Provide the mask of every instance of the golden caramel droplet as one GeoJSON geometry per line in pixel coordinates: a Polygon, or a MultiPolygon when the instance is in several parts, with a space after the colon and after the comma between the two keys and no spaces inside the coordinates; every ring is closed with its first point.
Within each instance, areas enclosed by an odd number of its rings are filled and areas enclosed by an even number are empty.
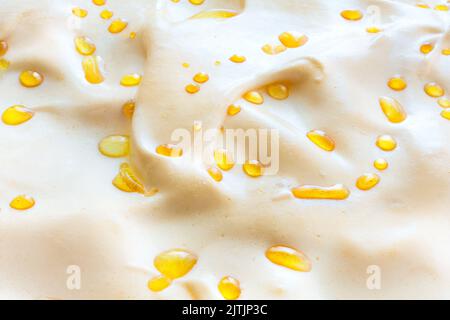
{"type": "Polygon", "coordinates": [[[344,186],[340,184],[330,187],[324,187],[307,185],[298,187],[293,189],[292,190],[293,195],[297,198],[301,199],[320,200],[320,199],[325,200],[344,200],[348,198],[350,194],[349,190],[344,186]]]}
{"type": "Polygon", "coordinates": [[[100,59],[99,57],[95,56],[88,56],[83,59],[82,63],[83,71],[84,69],[85,78],[89,83],[94,84],[98,84],[103,82],[104,80],[103,76],[101,72],[99,63],[100,59]]]}
{"type": "Polygon", "coordinates": [[[251,161],[247,161],[243,166],[243,170],[249,177],[253,177],[254,178],[262,176],[263,172],[263,167],[259,161],[255,160],[249,160],[251,161]]]}
{"type": "Polygon", "coordinates": [[[246,57],[244,56],[236,55],[236,54],[232,56],[228,59],[232,62],[237,63],[242,63],[246,61],[246,57]]]}
{"type": "Polygon", "coordinates": [[[34,116],[34,112],[31,110],[21,105],[15,105],[8,108],[3,112],[2,117],[2,121],[6,124],[16,126],[14,125],[19,125],[29,120],[34,116]]]}
{"type": "Polygon", "coordinates": [[[370,173],[366,173],[358,178],[356,184],[357,187],[361,190],[366,191],[371,189],[377,185],[379,183],[380,179],[378,175],[370,173]]]}
{"type": "Polygon", "coordinates": [[[89,55],[93,54],[96,50],[96,46],[95,45],[88,37],[80,36],[81,37],[76,37],[74,41],[76,49],[80,54],[85,55],[89,55]]]}
{"type": "Polygon", "coordinates": [[[99,144],[99,150],[104,156],[115,158],[128,156],[129,152],[130,145],[129,141],[129,137],[124,135],[113,135],[103,138],[99,144]]]}
{"type": "Polygon", "coordinates": [[[198,83],[204,83],[208,81],[209,79],[209,75],[203,72],[199,72],[201,73],[197,73],[193,78],[194,81],[198,83]]]}
{"type": "Polygon", "coordinates": [[[426,9],[430,9],[430,6],[427,4],[421,3],[416,4],[417,7],[426,9]]]}
{"type": "Polygon", "coordinates": [[[194,94],[199,92],[200,90],[200,86],[196,84],[189,84],[185,87],[185,91],[190,94],[194,94]]]}
{"type": "Polygon", "coordinates": [[[363,13],[359,10],[345,10],[341,12],[341,15],[344,19],[352,21],[357,21],[362,19],[363,17],[363,13]]]}
{"type": "Polygon", "coordinates": [[[389,79],[388,84],[389,88],[396,91],[401,91],[407,88],[407,84],[405,80],[401,77],[400,76],[396,76],[389,79]]]}
{"type": "Polygon", "coordinates": [[[6,41],[2,40],[0,40],[0,57],[3,56],[7,53],[8,49],[8,43],[6,41]]]}
{"type": "Polygon", "coordinates": [[[227,114],[230,116],[233,116],[237,114],[241,111],[241,107],[239,106],[234,105],[230,105],[227,110],[227,114]]]}
{"type": "Polygon", "coordinates": [[[92,0],[93,3],[98,6],[102,6],[106,4],[106,0],[92,0]]]}
{"type": "Polygon", "coordinates": [[[157,270],[163,275],[172,280],[182,277],[188,273],[194,267],[198,260],[197,256],[190,252],[186,250],[180,249],[173,249],[161,253],[155,257],[154,261],[154,265],[157,270]]]}
{"type": "Polygon", "coordinates": [[[379,170],[382,171],[387,169],[389,165],[387,161],[385,159],[381,158],[374,160],[374,167],[379,170]]]}
{"type": "Polygon", "coordinates": [[[190,3],[194,5],[199,5],[203,4],[205,0],[189,0],[190,3]]]}
{"type": "Polygon", "coordinates": [[[397,143],[394,138],[389,135],[382,135],[377,138],[376,144],[381,150],[386,151],[392,151],[397,148],[397,143]]]}
{"type": "Polygon", "coordinates": [[[219,168],[225,171],[227,171],[231,170],[234,166],[235,165],[233,157],[230,152],[224,149],[219,149],[214,151],[214,158],[216,163],[219,168]]]}
{"type": "Polygon", "coordinates": [[[444,89],[438,84],[433,82],[432,82],[425,85],[424,90],[430,97],[437,98],[442,97],[445,93],[444,89]]]}
{"type": "Polygon", "coordinates": [[[260,105],[264,103],[264,98],[260,92],[256,91],[250,91],[246,93],[245,93],[243,97],[246,100],[251,103],[255,104],[260,105]]]}
{"type": "Polygon", "coordinates": [[[289,96],[289,88],[286,86],[282,84],[272,84],[267,87],[267,93],[273,98],[279,100],[284,100],[288,98],[289,96]]]}
{"type": "Polygon", "coordinates": [[[375,34],[381,32],[382,30],[380,28],[373,26],[369,27],[367,27],[366,30],[367,33],[375,34]]]}
{"type": "Polygon", "coordinates": [[[131,193],[136,191],[129,187],[129,186],[125,181],[121,174],[120,173],[116,175],[117,176],[113,179],[112,183],[115,187],[122,191],[131,193]]]}
{"type": "Polygon", "coordinates": [[[203,11],[191,17],[190,19],[222,19],[231,18],[239,14],[235,11],[229,10],[209,10],[207,11],[203,11]]]}
{"type": "Polygon", "coordinates": [[[17,210],[27,210],[31,208],[35,205],[35,201],[32,197],[25,195],[19,195],[10,202],[10,207],[17,210]]]}
{"type": "Polygon", "coordinates": [[[211,167],[207,170],[209,174],[216,182],[219,182],[223,180],[223,176],[222,172],[218,169],[214,167],[211,167]]]}
{"type": "Polygon", "coordinates": [[[439,4],[435,6],[434,9],[440,11],[449,11],[449,7],[447,5],[443,4],[439,4]]]}
{"type": "Polygon", "coordinates": [[[149,290],[153,291],[154,292],[159,292],[165,289],[170,286],[171,282],[172,282],[171,279],[170,279],[163,275],[159,275],[149,280],[147,284],[149,290]]]}
{"type": "Polygon", "coordinates": [[[129,23],[122,19],[116,19],[118,20],[114,20],[110,25],[108,29],[109,32],[115,34],[122,32],[128,25],[128,24],[129,23]]]}
{"type": "Polygon", "coordinates": [[[449,54],[450,56],[450,48],[446,48],[442,49],[441,53],[444,55],[448,56],[449,54]]]}
{"type": "Polygon", "coordinates": [[[269,55],[275,55],[283,52],[286,51],[287,48],[283,45],[279,45],[275,46],[275,47],[270,44],[266,44],[261,48],[263,52],[269,55]]]}
{"type": "Polygon", "coordinates": [[[439,106],[443,108],[450,108],[450,99],[446,98],[440,98],[438,101],[439,106]]]}
{"type": "Polygon", "coordinates": [[[131,101],[127,101],[122,107],[122,111],[125,116],[126,117],[130,119],[132,118],[135,110],[135,104],[134,100],[129,100],[131,101]]]}
{"type": "Polygon", "coordinates": [[[296,249],[286,246],[281,245],[277,245],[272,247],[267,250],[265,254],[268,259],[273,263],[277,265],[297,271],[303,272],[307,272],[311,271],[312,267],[311,263],[307,256],[302,252],[296,249]]]}
{"type": "Polygon", "coordinates": [[[422,44],[420,48],[421,53],[425,54],[429,54],[434,48],[434,45],[430,43],[424,43],[426,44],[422,44]]]}
{"type": "Polygon", "coordinates": [[[7,60],[6,59],[0,58],[0,71],[5,71],[9,68],[10,64],[11,63],[7,60]]]}
{"type": "Polygon", "coordinates": [[[133,74],[128,74],[123,76],[120,82],[121,85],[126,87],[130,87],[139,85],[141,83],[142,77],[141,75],[135,73],[133,74]]]}
{"type": "Polygon", "coordinates": [[[319,130],[313,130],[307,133],[307,137],[315,144],[322,149],[326,151],[333,151],[335,148],[335,141],[324,132],[319,130]]]}
{"type": "Polygon", "coordinates": [[[136,175],[131,167],[128,163],[122,163],[120,166],[119,174],[115,177],[112,183],[116,187],[120,190],[127,192],[136,192],[148,197],[153,195],[157,193],[159,189],[153,188],[149,189],[151,190],[146,190],[144,186],[140,180],[136,175]]]}
{"type": "Polygon", "coordinates": [[[441,112],[441,116],[445,119],[450,120],[450,108],[446,109],[445,109],[441,112]]]}
{"type": "Polygon", "coordinates": [[[238,280],[232,277],[228,276],[227,276],[223,278],[222,278],[219,283],[218,285],[218,289],[222,296],[227,300],[234,300],[238,299],[241,294],[240,284],[238,280]]]}
{"type": "Polygon", "coordinates": [[[392,98],[388,97],[382,97],[379,99],[379,103],[382,110],[390,122],[395,123],[399,123],[404,121],[407,117],[407,116],[401,104],[396,100],[392,98]]]}
{"type": "Polygon", "coordinates": [[[112,18],[114,13],[111,11],[106,9],[104,10],[100,13],[100,17],[103,19],[107,20],[111,18],[112,18]]]}
{"type": "Polygon", "coordinates": [[[306,35],[297,33],[295,32],[283,32],[283,33],[279,35],[279,40],[285,47],[290,48],[297,48],[302,46],[306,44],[308,40],[308,38],[306,35]]]}
{"type": "Polygon", "coordinates": [[[39,73],[35,71],[27,70],[25,71],[24,71],[20,74],[19,79],[20,83],[25,87],[29,88],[33,88],[38,86],[41,85],[44,80],[43,76],[39,73]]]}
{"type": "Polygon", "coordinates": [[[162,144],[164,145],[159,145],[156,149],[156,153],[163,156],[175,158],[177,157],[181,157],[183,154],[183,150],[175,145],[169,144],[162,144]]]}
{"type": "Polygon", "coordinates": [[[78,16],[76,17],[84,18],[88,15],[88,11],[84,9],[77,7],[75,8],[73,8],[72,11],[73,15],[78,16]]]}

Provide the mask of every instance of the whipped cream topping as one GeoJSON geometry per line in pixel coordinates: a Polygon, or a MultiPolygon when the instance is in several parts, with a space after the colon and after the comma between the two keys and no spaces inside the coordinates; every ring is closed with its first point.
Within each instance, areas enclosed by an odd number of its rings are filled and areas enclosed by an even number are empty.
{"type": "Polygon", "coordinates": [[[426,298],[450,297],[449,283],[450,171],[449,124],[450,15],[446,1],[380,0],[331,1],[207,0],[59,1],[3,0],[0,8],[0,113],[1,158],[0,186],[0,298],[54,299],[89,298],[185,299],[426,298]],[[181,149],[171,137],[179,128],[192,133],[200,128],[221,134],[226,129],[267,129],[278,131],[278,171],[270,175],[257,162],[237,163],[227,168],[216,155],[216,165],[194,160],[186,148],[181,149]],[[81,280],[79,290],[68,287],[69,267],[77,265],[81,280]],[[368,282],[376,269],[379,285],[374,289],[368,282]],[[182,262],[174,269],[171,258],[182,262]]]}

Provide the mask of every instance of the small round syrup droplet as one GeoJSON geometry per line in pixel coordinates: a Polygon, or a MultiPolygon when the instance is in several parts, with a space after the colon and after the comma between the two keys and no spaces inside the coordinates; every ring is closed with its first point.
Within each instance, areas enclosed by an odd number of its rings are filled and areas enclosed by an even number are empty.
{"type": "Polygon", "coordinates": [[[3,112],[2,116],[2,120],[5,124],[13,126],[18,125],[19,125],[28,121],[34,116],[34,112],[31,110],[21,105],[15,105],[8,108],[3,112]]]}
{"type": "Polygon", "coordinates": [[[98,6],[102,6],[106,4],[106,0],[92,0],[93,3],[98,6]]]}
{"type": "Polygon", "coordinates": [[[163,275],[170,279],[176,279],[182,277],[188,273],[194,267],[198,260],[197,256],[186,250],[182,249],[173,249],[161,253],[155,257],[154,261],[154,265],[157,270],[163,275]]]}
{"type": "Polygon", "coordinates": [[[189,0],[190,3],[194,5],[199,5],[203,4],[205,0],[189,0]]]}
{"type": "Polygon", "coordinates": [[[405,80],[401,77],[400,76],[396,76],[389,79],[388,84],[389,88],[396,91],[401,91],[407,88],[407,84],[405,80]]]}
{"type": "Polygon", "coordinates": [[[241,111],[241,107],[239,106],[234,105],[230,105],[227,110],[227,114],[230,116],[234,116],[240,112],[241,111]]]}
{"type": "Polygon", "coordinates": [[[377,138],[376,144],[381,150],[386,151],[392,151],[397,148],[397,143],[394,138],[389,135],[382,135],[377,138]]]}
{"type": "Polygon", "coordinates": [[[128,25],[128,21],[127,23],[126,21],[121,19],[116,19],[118,20],[114,20],[110,25],[108,29],[109,32],[115,34],[122,32],[128,25]]]}
{"type": "Polygon", "coordinates": [[[194,81],[198,83],[202,83],[200,84],[207,82],[209,79],[209,75],[203,72],[199,72],[201,73],[197,73],[193,78],[194,81]]]}
{"type": "Polygon", "coordinates": [[[108,157],[115,158],[124,157],[128,155],[130,146],[129,137],[124,135],[112,135],[102,139],[99,145],[99,151],[104,155],[108,157]]]}
{"type": "Polygon", "coordinates": [[[29,88],[33,88],[38,86],[41,85],[44,80],[43,76],[39,73],[35,71],[27,70],[28,71],[24,71],[20,74],[19,79],[20,83],[25,87],[29,88]]]}
{"type": "Polygon", "coordinates": [[[8,49],[8,43],[4,40],[0,40],[0,57],[5,55],[7,53],[8,49]]]}
{"type": "Polygon", "coordinates": [[[440,11],[449,11],[449,7],[447,5],[443,4],[439,4],[435,6],[434,9],[440,11]]]}
{"type": "Polygon", "coordinates": [[[367,27],[366,30],[367,33],[375,34],[381,32],[382,30],[380,28],[373,26],[369,27],[367,27]]]}
{"type": "Polygon", "coordinates": [[[434,46],[434,45],[430,43],[424,43],[426,44],[422,44],[420,48],[420,52],[424,54],[429,54],[432,50],[433,52],[434,46]]]}
{"type": "Polygon", "coordinates": [[[267,250],[265,254],[268,259],[273,263],[277,265],[282,266],[289,269],[302,272],[307,272],[311,271],[312,266],[310,261],[306,255],[302,252],[296,249],[286,246],[278,245],[272,247],[267,250]]]}
{"type": "Polygon", "coordinates": [[[223,278],[222,278],[219,283],[218,285],[218,289],[222,296],[227,300],[234,300],[238,299],[241,294],[240,284],[238,280],[232,277],[228,276],[227,276],[223,278]]]}
{"type": "Polygon", "coordinates": [[[76,37],[74,41],[76,49],[79,53],[83,55],[87,55],[87,56],[92,54],[96,51],[96,47],[95,45],[88,37],[80,36],[81,37],[76,37]]]}
{"type": "Polygon", "coordinates": [[[376,174],[368,173],[361,176],[357,179],[356,186],[361,190],[366,191],[371,189],[377,185],[379,183],[380,179],[378,175],[376,174]]]}
{"type": "Polygon", "coordinates": [[[255,104],[260,105],[264,103],[264,98],[260,92],[256,91],[249,91],[243,96],[245,100],[251,103],[255,104]]]}
{"type": "Polygon", "coordinates": [[[232,62],[237,63],[244,63],[246,61],[246,57],[245,56],[237,55],[236,54],[232,56],[228,59],[232,62]]]}
{"type": "Polygon", "coordinates": [[[273,98],[277,100],[284,100],[288,98],[289,96],[289,91],[288,87],[282,84],[272,84],[267,87],[267,93],[273,98]]]}
{"type": "Polygon", "coordinates": [[[243,170],[247,176],[254,178],[255,178],[259,177],[263,175],[263,167],[259,161],[255,160],[250,160],[252,161],[247,161],[243,166],[243,170]]]}
{"type": "Polygon", "coordinates": [[[122,107],[122,111],[125,116],[126,117],[130,119],[131,119],[134,113],[135,109],[135,104],[134,100],[129,100],[131,101],[127,101],[122,107]]]}
{"type": "Polygon", "coordinates": [[[25,195],[19,195],[10,202],[10,207],[17,210],[27,210],[31,208],[35,205],[35,201],[32,197],[25,195]]]}
{"type": "Polygon", "coordinates": [[[141,75],[134,73],[136,74],[130,74],[123,76],[120,82],[121,85],[127,87],[137,86],[141,83],[142,77],[141,75]]]}
{"type": "Polygon", "coordinates": [[[218,169],[214,167],[211,167],[207,170],[212,179],[213,178],[216,182],[219,182],[223,180],[223,176],[222,172],[218,169]]]}
{"type": "Polygon", "coordinates": [[[147,284],[149,290],[154,292],[158,292],[162,291],[168,287],[169,287],[172,281],[167,277],[163,275],[159,275],[149,280],[147,284]]]}
{"type": "Polygon", "coordinates": [[[231,170],[234,166],[235,165],[234,160],[231,154],[226,150],[222,149],[219,149],[214,151],[214,158],[216,163],[219,168],[225,171],[231,170]]]}
{"type": "Polygon", "coordinates": [[[307,137],[316,145],[322,149],[329,152],[334,150],[335,148],[335,141],[324,132],[319,130],[313,130],[307,133],[307,137]]]}
{"type": "Polygon", "coordinates": [[[80,18],[84,18],[88,15],[88,11],[84,9],[77,7],[75,8],[73,8],[72,11],[73,15],[74,15],[80,18]]]}
{"type": "Polygon", "coordinates": [[[183,150],[175,145],[169,144],[162,144],[164,145],[159,145],[156,149],[156,153],[163,156],[175,158],[181,157],[183,154],[183,150]]]}
{"type": "Polygon", "coordinates": [[[351,21],[357,21],[362,19],[363,17],[363,13],[359,10],[345,10],[341,12],[341,16],[345,19],[351,21]]]}
{"type": "Polygon", "coordinates": [[[387,161],[385,159],[381,158],[374,160],[374,167],[379,170],[382,171],[387,169],[389,165],[387,161]]]}
{"type": "Polygon", "coordinates": [[[112,11],[106,9],[104,10],[100,13],[100,17],[105,20],[111,19],[114,14],[112,11]]]}
{"type": "Polygon", "coordinates": [[[103,82],[104,80],[103,76],[100,69],[100,63],[99,65],[100,58],[96,56],[87,56],[83,59],[82,64],[82,66],[85,74],[85,78],[89,83],[94,84],[98,84],[103,82]]]}
{"type": "Polygon", "coordinates": [[[297,33],[295,32],[283,32],[283,33],[279,35],[279,40],[285,47],[290,48],[297,48],[302,46],[305,45],[308,40],[308,38],[306,35],[297,33]]]}
{"type": "Polygon", "coordinates": [[[446,109],[445,109],[441,112],[441,116],[445,119],[450,120],[450,108],[446,109]]]}
{"type": "Polygon", "coordinates": [[[439,106],[443,108],[450,108],[450,99],[446,98],[440,98],[438,101],[439,106]]]}
{"type": "Polygon", "coordinates": [[[395,123],[399,123],[404,121],[407,117],[406,113],[403,108],[401,104],[396,100],[392,98],[388,97],[380,97],[379,102],[380,106],[383,112],[390,122],[395,123]]]}
{"type": "Polygon", "coordinates": [[[442,97],[445,93],[444,89],[438,84],[433,82],[429,83],[427,83],[424,88],[424,90],[430,97],[437,98],[442,97]]]}
{"type": "Polygon", "coordinates": [[[194,94],[199,92],[200,90],[200,86],[196,84],[189,84],[185,87],[185,91],[190,94],[194,94]]]}

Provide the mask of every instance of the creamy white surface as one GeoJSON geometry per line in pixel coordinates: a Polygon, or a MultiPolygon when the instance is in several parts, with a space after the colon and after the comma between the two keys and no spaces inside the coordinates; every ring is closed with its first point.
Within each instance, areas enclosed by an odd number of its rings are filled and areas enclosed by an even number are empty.
{"type": "MultiPolygon", "coordinates": [[[[97,16],[105,7],[96,7],[89,1],[0,0],[0,39],[8,40],[11,68],[0,76],[0,112],[13,104],[22,104],[37,112],[31,121],[16,127],[0,125],[0,298],[136,298],[140,299],[183,298],[221,299],[216,282],[228,274],[240,280],[243,299],[364,298],[450,298],[450,195],[450,122],[439,115],[442,110],[422,89],[427,82],[436,81],[450,93],[450,58],[441,54],[440,49],[450,46],[450,13],[418,8],[415,1],[206,0],[202,6],[193,6],[186,1],[108,0],[106,7],[130,23],[125,31],[115,36],[107,32],[108,23],[97,16]],[[208,176],[204,166],[186,160],[160,157],[154,151],[157,145],[170,142],[170,133],[177,128],[191,129],[195,120],[202,120],[204,128],[276,128],[280,130],[280,174],[250,180],[239,166],[224,174],[224,180],[218,184],[208,176]],[[97,143],[109,134],[131,134],[133,145],[130,161],[148,187],[157,187],[161,192],[150,198],[118,191],[111,183],[123,159],[108,159],[98,152],[97,143]],[[157,274],[151,260],[163,250],[184,247],[199,255],[198,263],[190,273],[159,294],[147,290],[147,280],[157,274]],[[98,86],[85,82],[80,55],[74,50],[73,39],[79,34],[92,38],[105,65],[105,82],[98,86]],[[276,244],[290,245],[303,251],[312,259],[313,271],[302,274],[273,264],[264,257],[265,249],[276,244]],[[341,183],[352,191],[345,201],[310,201],[295,199],[289,189],[302,184],[327,186],[341,183]],[[244,92],[280,80],[291,82],[290,99],[278,102],[266,96],[265,104],[257,107],[239,99],[244,92]],[[271,57],[260,50],[265,43],[276,44],[279,33],[296,30],[309,36],[307,45],[271,57]],[[371,4],[380,7],[382,33],[369,34],[364,29],[372,24],[367,14],[362,21],[348,22],[339,15],[342,10],[355,8],[365,12],[371,4]],[[355,187],[356,178],[366,172],[377,172],[371,163],[380,156],[386,158],[390,165],[375,188],[364,193],[355,187]],[[377,103],[380,95],[399,99],[409,118],[397,125],[389,122],[377,103]],[[305,133],[313,129],[324,129],[337,143],[334,153],[324,152],[308,140],[305,133]],[[241,14],[231,19],[188,20],[195,12],[212,9],[234,9],[241,14]],[[22,88],[17,80],[20,71],[31,68],[46,76],[43,85],[33,89],[22,88]],[[82,290],[71,291],[66,288],[67,265],[80,265],[82,272],[82,290]],[[21,213],[9,208],[9,201],[20,193],[34,196],[36,207],[21,213]],[[183,89],[195,73],[205,71],[211,76],[198,94],[189,96],[183,89]],[[372,264],[382,267],[382,290],[368,290],[366,268],[372,264]],[[374,146],[377,135],[390,134],[398,141],[398,148],[388,154],[374,146]],[[122,75],[136,72],[144,76],[138,89],[119,86],[122,75]],[[394,93],[385,83],[398,73],[408,81],[408,89],[394,93]],[[121,104],[135,96],[138,103],[132,122],[122,116],[121,104]],[[437,40],[436,49],[426,57],[418,51],[421,43],[437,40]],[[237,101],[244,109],[234,118],[226,117],[227,106],[237,101]],[[77,5],[90,11],[84,20],[73,16],[70,10],[77,5]],[[244,64],[234,64],[227,59],[235,53],[248,57],[244,64]],[[137,31],[137,39],[128,39],[130,31],[137,31]]],[[[423,1],[432,5],[443,2],[423,1]]]]}

